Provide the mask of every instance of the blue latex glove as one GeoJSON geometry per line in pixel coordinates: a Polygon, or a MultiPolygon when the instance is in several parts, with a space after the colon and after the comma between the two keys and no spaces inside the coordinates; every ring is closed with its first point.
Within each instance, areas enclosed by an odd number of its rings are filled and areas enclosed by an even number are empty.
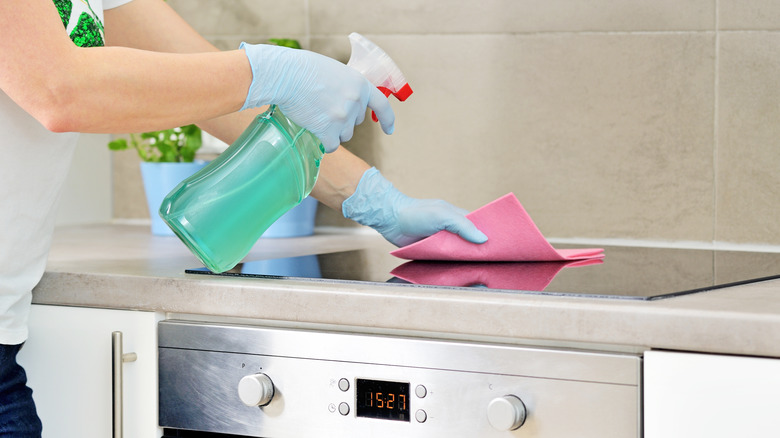
{"type": "Polygon", "coordinates": [[[344,217],[373,228],[379,232],[390,242],[400,247],[410,244],[443,230],[457,234],[465,240],[475,243],[483,243],[487,241],[487,236],[477,229],[473,223],[464,216],[469,212],[456,207],[442,200],[421,200],[408,197],[399,191],[373,167],[364,173],[354,193],[342,203],[342,210],[344,217]]]}
{"type": "Polygon", "coordinates": [[[371,108],[377,116],[384,132],[390,135],[394,129],[394,114],[386,97],[372,84],[356,70],[328,57],[313,52],[272,45],[254,45],[241,43],[240,48],[244,50],[252,68],[253,79],[242,110],[275,103],[287,117],[319,138],[328,153],[336,150],[341,142],[349,141],[353,134],[354,126],[361,123],[365,117],[367,107],[371,108]]]}

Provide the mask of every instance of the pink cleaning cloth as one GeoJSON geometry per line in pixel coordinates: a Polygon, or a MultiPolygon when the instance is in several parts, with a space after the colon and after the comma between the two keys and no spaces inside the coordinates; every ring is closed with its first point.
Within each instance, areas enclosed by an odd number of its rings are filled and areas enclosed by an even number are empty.
{"type": "Polygon", "coordinates": [[[510,193],[466,215],[489,239],[485,244],[475,244],[467,241],[455,234],[445,231],[441,231],[424,239],[391,252],[394,256],[405,259],[414,260],[473,261],[565,261],[604,258],[603,249],[599,248],[577,249],[555,249],[549,244],[513,193],[510,193]]]}
{"type": "Polygon", "coordinates": [[[407,262],[395,268],[390,274],[414,284],[461,287],[485,287],[493,289],[504,289],[526,291],[543,291],[562,269],[604,263],[599,259],[589,259],[585,260],[548,262],[455,262],[415,261],[407,262]]]}

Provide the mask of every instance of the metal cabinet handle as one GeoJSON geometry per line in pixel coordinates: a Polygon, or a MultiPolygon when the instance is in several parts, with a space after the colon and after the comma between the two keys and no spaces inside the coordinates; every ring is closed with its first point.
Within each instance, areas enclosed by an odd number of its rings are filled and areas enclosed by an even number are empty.
{"type": "Polygon", "coordinates": [[[121,331],[114,331],[112,334],[112,374],[113,380],[112,384],[113,402],[113,438],[122,438],[123,434],[123,363],[128,362],[133,362],[137,360],[137,353],[123,353],[123,336],[121,331]]]}

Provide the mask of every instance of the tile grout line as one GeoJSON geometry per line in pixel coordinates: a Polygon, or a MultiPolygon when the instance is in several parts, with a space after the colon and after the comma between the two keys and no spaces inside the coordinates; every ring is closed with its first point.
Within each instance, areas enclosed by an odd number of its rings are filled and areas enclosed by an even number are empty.
{"type": "MultiPolygon", "coordinates": [[[[482,37],[501,37],[512,36],[516,37],[573,36],[651,36],[705,34],[712,34],[716,36],[723,34],[764,34],[768,33],[775,34],[780,33],[778,29],[723,29],[719,30],[705,30],[647,31],[554,31],[520,32],[488,33],[483,32],[465,33],[371,33],[372,36],[393,37],[461,37],[465,38],[482,37]]],[[[311,32],[311,19],[307,1],[305,9],[306,18],[304,26],[303,37],[309,40],[313,38],[340,38],[350,32],[322,33],[315,34],[311,32]]],[[[248,34],[204,34],[203,36],[211,41],[215,40],[238,39],[246,39],[248,34]]],[[[269,37],[278,36],[269,33],[269,37]]],[[[253,36],[264,34],[257,34],[253,36]]]]}
{"type": "Polygon", "coordinates": [[[304,14],[305,18],[304,23],[304,33],[305,43],[304,47],[311,50],[311,12],[309,0],[304,0],[304,14]]]}
{"type": "MultiPolygon", "coordinates": [[[[719,129],[719,82],[720,60],[720,0],[715,0],[715,14],[714,67],[714,98],[713,125],[713,167],[712,184],[713,190],[712,197],[712,241],[717,242],[718,202],[718,175],[719,129]]],[[[717,278],[718,273],[716,266],[715,254],[713,253],[712,267],[713,273],[713,278],[717,278]]]]}
{"type": "Polygon", "coordinates": [[[719,142],[719,83],[720,61],[720,0],[715,0],[715,26],[714,83],[713,137],[713,200],[712,238],[713,242],[717,240],[718,196],[718,176],[719,168],[718,164],[719,142]]]}

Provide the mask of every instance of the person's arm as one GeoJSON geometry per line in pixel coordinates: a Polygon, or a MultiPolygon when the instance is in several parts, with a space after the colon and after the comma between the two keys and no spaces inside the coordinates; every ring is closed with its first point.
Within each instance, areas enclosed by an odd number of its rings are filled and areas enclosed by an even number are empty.
{"type": "MultiPolygon", "coordinates": [[[[244,51],[179,54],[160,53],[121,47],[79,48],[69,40],[52,0],[5,0],[0,3],[0,88],[18,104],[50,130],[58,132],[135,132],[160,129],[206,119],[237,111],[245,101],[253,77],[244,51]]],[[[160,8],[167,8],[163,1],[158,1],[160,8]]],[[[139,0],[152,5],[153,1],[139,0]]]]}
{"type": "MultiPolygon", "coordinates": [[[[351,137],[354,125],[362,120],[368,107],[374,110],[387,134],[393,131],[394,115],[385,96],[359,73],[337,61],[319,54],[270,45],[242,45],[239,50],[192,53],[167,53],[120,46],[82,48],[73,44],[67,36],[56,8],[50,0],[5,0],[0,3],[0,89],[48,129],[57,132],[139,132],[186,124],[272,103],[278,105],[288,117],[320,138],[327,150],[332,150],[351,137]]],[[[127,13],[151,21],[173,22],[178,16],[160,0],[138,0],[107,11],[110,16],[127,13]]],[[[159,33],[150,38],[163,38],[159,33]]]]}
{"type": "MultiPolygon", "coordinates": [[[[121,46],[156,52],[177,53],[200,53],[219,52],[219,50],[204,38],[195,30],[165,2],[161,0],[134,0],[119,7],[105,11],[106,44],[112,46],[121,46]],[[149,17],[156,17],[152,21],[149,17]]],[[[265,107],[237,112],[240,104],[232,112],[213,118],[200,118],[195,121],[203,130],[229,144],[235,141],[256,115],[268,108],[265,107]]],[[[248,83],[244,95],[248,89],[248,83]]]]}

